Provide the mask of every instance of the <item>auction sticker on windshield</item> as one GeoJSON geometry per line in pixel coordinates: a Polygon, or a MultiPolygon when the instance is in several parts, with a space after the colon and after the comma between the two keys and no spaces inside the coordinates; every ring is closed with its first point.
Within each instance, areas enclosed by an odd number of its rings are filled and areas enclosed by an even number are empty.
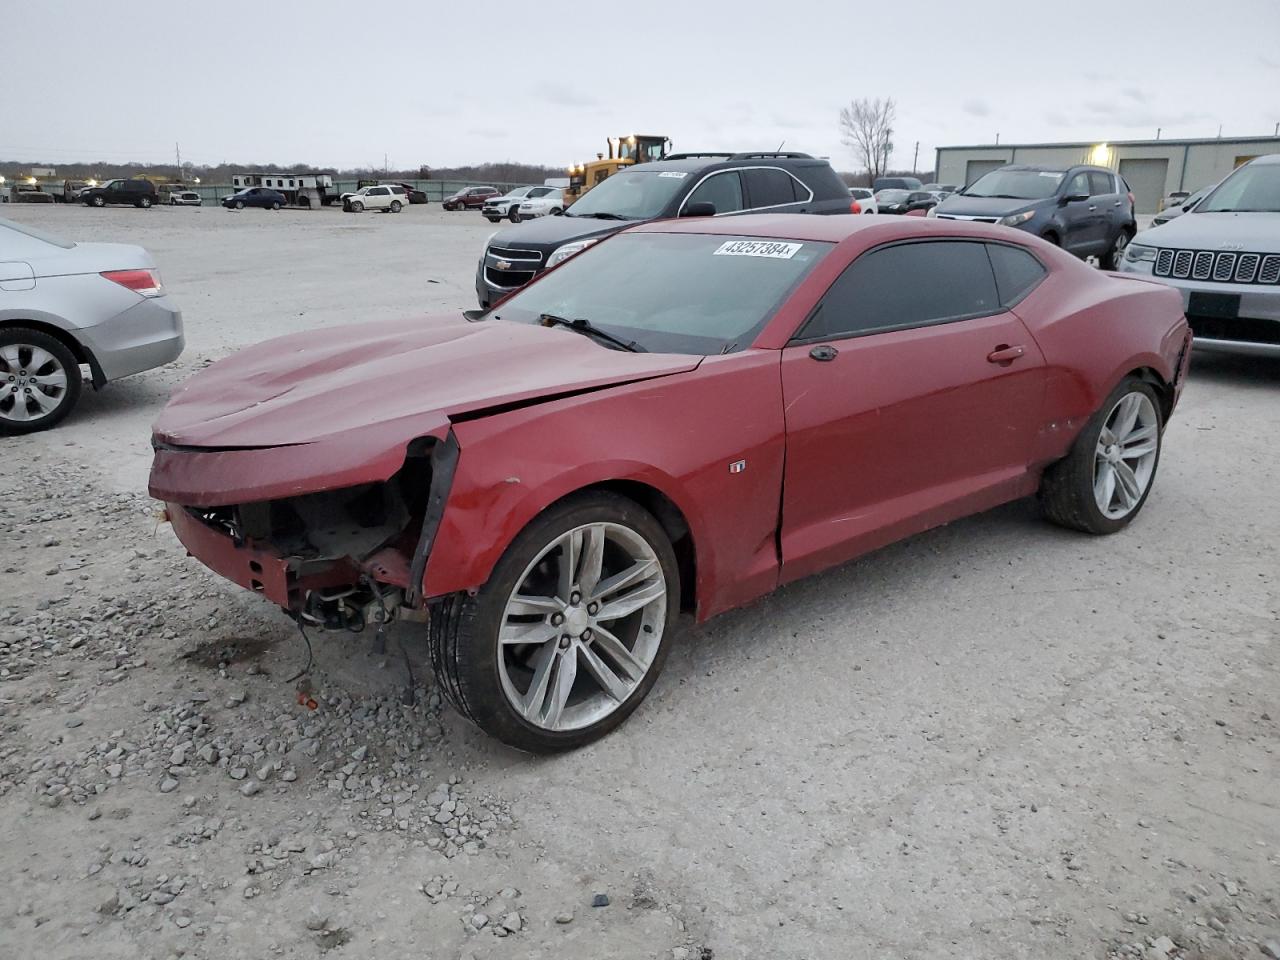
{"type": "Polygon", "coordinates": [[[749,256],[782,259],[791,259],[802,248],[803,244],[771,241],[757,241],[738,240],[724,242],[719,248],[714,251],[713,255],[736,256],[749,256]]]}

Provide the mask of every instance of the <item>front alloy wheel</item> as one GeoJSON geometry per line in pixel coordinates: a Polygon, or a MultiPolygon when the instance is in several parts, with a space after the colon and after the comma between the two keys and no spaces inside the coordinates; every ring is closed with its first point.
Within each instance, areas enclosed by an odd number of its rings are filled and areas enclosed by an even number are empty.
{"type": "Polygon", "coordinates": [[[571,499],[548,510],[519,535],[475,598],[463,594],[433,608],[431,616],[431,654],[441,688],[462,712],[488,732],[517,748],[538,752],[569,749],[599,738],[622,722],[649,692],[661,667],[679,605],[679,579],[672,545],[654,517],[634,502],[613,494],[595,493],[571,499]]]}

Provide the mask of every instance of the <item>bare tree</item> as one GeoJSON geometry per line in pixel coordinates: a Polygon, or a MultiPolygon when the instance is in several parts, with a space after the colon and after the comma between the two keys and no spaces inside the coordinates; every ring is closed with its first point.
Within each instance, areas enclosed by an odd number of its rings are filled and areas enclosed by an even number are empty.
{"type": "Polygon", "coordinates": [[[864,98],[853,101],[840,111],[839,127],[842,141],[862,163],[873,181],[886,171],[893,151],[893,128],[896,117],[896,105],[892,98],[872,100],[864,98]]]}

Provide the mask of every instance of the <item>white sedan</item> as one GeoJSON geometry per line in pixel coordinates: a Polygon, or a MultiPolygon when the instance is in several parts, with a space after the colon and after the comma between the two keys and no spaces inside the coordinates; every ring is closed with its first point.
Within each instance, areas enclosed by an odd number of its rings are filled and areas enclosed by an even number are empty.
{"type": "Polygon", "coordinates": [[[565,207],[563,192],[560,188],[556,188],[541,196],[529,198],[521,202],[518,209],[518,215],[521,220],[531,219],[549,215],[556,215],[562,213],[565,207]]]}

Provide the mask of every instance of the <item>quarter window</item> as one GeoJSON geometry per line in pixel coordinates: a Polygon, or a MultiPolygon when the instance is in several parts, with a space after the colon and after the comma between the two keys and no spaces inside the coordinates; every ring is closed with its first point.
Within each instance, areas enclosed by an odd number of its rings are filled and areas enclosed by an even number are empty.
{"type": "Polygon", "coordinates": [[[910,328],[965,319],[1000,312],[999,300],[990,261],[983,243],[960,241],[934,241],[892,245],[874,250],[860,256],[836,279],[799,334],[801,340],[838,338],[910,328]]]}
{"type": "Polygon", "coordinates": [[[1020,300],[1046,276],[1047,271],[1037,259],[1025,250],[1016,247],[1000,244],[988,244],[987,249],[995,277],[1001,305],[1007,308],[1020,300]]]}
{"type": "Polygon", "coordinates": [[[687,198],[686,205],[702,202],[711,202],[714,206],[718,215],[742,210],[744,205],[740,177],[736,170],[711,175],[700,184],[687,198]]]}
{"type": "MultiPolygon", "coordinates": [[[[794,178],[784,171],[776,168],[761,168],[743,170],[751,208],[760,208],[796,203],[797,184],[794,178]]],[[[801,194],[800,199],[807,199],[807,191],[801,194]]]]}

